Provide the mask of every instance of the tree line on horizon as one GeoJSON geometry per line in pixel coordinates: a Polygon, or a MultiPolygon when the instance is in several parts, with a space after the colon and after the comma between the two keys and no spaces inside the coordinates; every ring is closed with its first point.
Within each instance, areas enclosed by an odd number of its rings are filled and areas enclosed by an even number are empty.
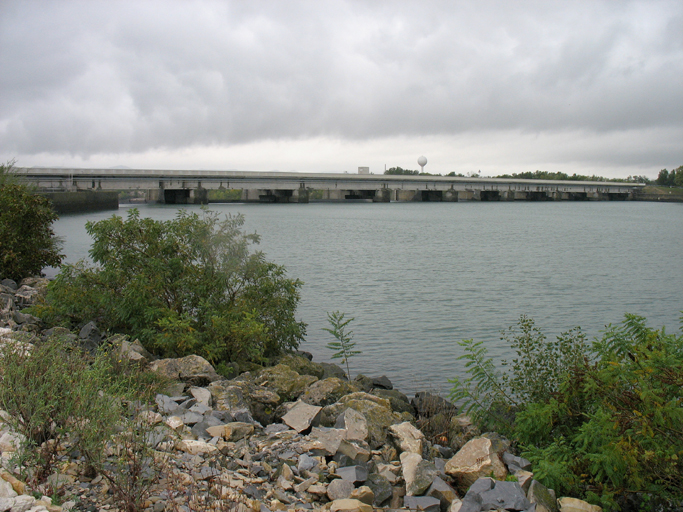
{"type": "MultiPolygon", "coordinates": [[[[641,183],[651,185],[674,187],[683,187],[683,165],[670,171],[663,169],[660,171],[656,180],[652,180],[644,175],[630,175],[626,178],[609,178],[593,175],[568,174],[563,172],[535,171],[528,171],[519,173],[505,174],[494,176],[495,178],[512,179],[533,179],[544,180],[577,181],[619,182],[634,183],[641,183]]],[[[384,171],[385,175],[416,175],[441,176],[441,174],[432,174],[415,170],[405,169],[398,167],[393,167],[384,171]]],[[[480,177],[476,174],[466,176],[460,173],[450,172],[445,176],[456,177],[480,177]]]]}

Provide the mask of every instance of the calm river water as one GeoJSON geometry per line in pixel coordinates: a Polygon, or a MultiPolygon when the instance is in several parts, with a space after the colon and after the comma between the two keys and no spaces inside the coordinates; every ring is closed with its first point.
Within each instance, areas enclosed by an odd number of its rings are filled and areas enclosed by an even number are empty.
{"type": "MultiPolygon", "coordinates": [[[[247,230],[261,235],[260,247],[271,261],[287,266],[289,275],[305,281],[298,316],[309,324],[306,342],[300,347],[313,353],[316,361],[330,361],[331,351],[324,346],[333,338],[321,329],[327,326],[326,312],[338,310],[356,318],[352,325],[360,355],[350,360],[352,374],[387,375],[405,394],[425,388],[444,393],[450,389],[446,379],[462,374],[457,341],[466,338],[485,341],[491,354],[499,358],[510,355],[500,340],[500,330],[515,323],[521,314],[532,316],[547,335],[554,335],[579,325],[593,338],[609,323],[618,323],[627,311],[648,317],[650,325],[677,331],[683,303],[683,205],[638,202],[502,203],[337,203],[297,205],[211,204],[211,209],[223,213],[244,213],[247,230]]],[[[55,225],[55,232],[63,238],[68,263],[86,256],[91,242],[84,229],[85,221],[110,217],[112,212],[65,215],[55,225]]],[[[179,206],[140,205],[141,215],[159,219],[171,219],[179,206]]],[[[121,207],[117,215],[125,215],[128,207],[121,207]]]]}

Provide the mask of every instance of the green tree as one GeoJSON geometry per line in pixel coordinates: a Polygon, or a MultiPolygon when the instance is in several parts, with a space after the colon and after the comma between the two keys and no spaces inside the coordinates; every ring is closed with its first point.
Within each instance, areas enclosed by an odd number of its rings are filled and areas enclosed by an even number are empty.
{"type": "Polygon", "coordinates": [[[52,208],[49,200],[33,193],[31,189],[19,181],[14,172],[13,166],[14,162],[9,162],[0,166],[0,228],[0,277],[9,278],[16,280],[40,274],[44,266],[59,266],[63,257],[59,254],[60,244],[52,229],[52,224],[58,217],[52,208]]]}
{"type": "Polygon", "coordinates": [[[250,252],[250,245],[258,242],[258,235],[244,233],[241,229],[245,219],[240,215],[219,220],[218,214],[206,210],[201,214],[179,211],[175,220],[159,221],[140,217],[137,209],[131,209],[126,220],[118,216],[86,225],[87,231],[94,240],[90,252],[94,266],[82,261],[74,265],[66,265],[48,289],[47,302],[36,311],[51,321],[73,325],[94,319],[104,329],[138,337],[148,350],[167,357],[174,357],[196,353],[215,363],[244,360],[256,361],[296,348],[305,335],[306,325],[295,320],[295,311],[300,298],[301,281],[287,278],[283,267],[267,261],[261,252],[250,252]]]}
{"type": "Polygon", "coordinates": [[[384,174],[389,175],[420,175],[419,171],[415,170],[412,170],[404,169],[400,167],[394,167],[387,169],[384,173],[384,174]]]}

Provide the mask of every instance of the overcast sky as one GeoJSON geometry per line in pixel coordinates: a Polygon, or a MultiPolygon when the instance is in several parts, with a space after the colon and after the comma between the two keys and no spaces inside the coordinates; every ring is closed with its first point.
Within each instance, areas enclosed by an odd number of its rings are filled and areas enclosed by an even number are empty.
{"type": "Polygon", "coordinates": [[[621,177],[639,174],[655,177],[660,169],[683,165],[683,1],[419,1],[252,0],[234,1],[0,1],[0,161],[16,158],[18,166],[47,166],[267,170],[314,172],[354,172],[362,165],[379,174],[392,165],[415,169],[421,153],[430,160],[424,170],[435,173],[482,171],[483,175],[539,170],[621,177]]]}

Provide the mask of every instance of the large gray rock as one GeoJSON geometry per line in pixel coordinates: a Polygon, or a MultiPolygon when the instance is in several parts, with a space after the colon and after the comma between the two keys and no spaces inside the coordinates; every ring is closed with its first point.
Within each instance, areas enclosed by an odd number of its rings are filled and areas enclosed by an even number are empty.
{"type": "Polygon", "coordinates": [[[410,403],[410,401],[406,395],[399,391],[394,389],[390,389],[374,388],[371,393],[382,398],[389,400],[392,410],[399,413],[407,412],[413,416],[415,416],[416,412],[414,408],[410,403]]]}
{"type": "Polygon", "coordinates": [[[152,362],[149,366],[150,370],[171,379],[178,380],[198,386],[205,386],[211,383],[223,379],[216,372],[212,365],[202,357],[195,355],[190,355],[185,357],[176,359],[172,358],[159,360],[152,362]]]}
{"type": "Polygon", "coordinates": [[[305,356],[289,354],[280,359],[279,363],[289,367],[300,375],[307,375],[316,377],[318,379],[322,379],[325,372],[324,368],[321,364],[313,362],[305,356]]]}
{"type": "Polygon", "coordinates": [[[129,341],[122,335],[117,335],[107,338],[107,343],[111,344],[118,359],[139,365],[143,367],[148,365],[150,361],[154,360],[154,356],[143,347],[139,340],[129,341]]]}
{"type": "Polygon", "coordinates": [[[241,388],[232,384],[231,381],[217,381],[207,385],[207,390],[210,392],[214,409],[221,411],[229,411],[237,409],[248,409],[248,405],[241,388]]]}
{"type": "Polygon", "coordinates": [[[299,400],[282,418],[283,423],[300,433],[309,429],[313,426],[317,425],[319,416],[322,409],[321,407],[309,405],[299,400]]]}
{"type": "Polygon", "coordinates": [[[418,496],[423,494],[432,484],[434,480],[438,475],[436,467],[430,462],[423,460],[419,454],[408,452],[403,452],[400,457],[406,488],[406,495],[411,496],[418,496]]]}
{"type": "Polygon", "coordinates": [[[308,386],[301,396],[302,400],[307,403],[323,407],[333,404],[346,395],[359,391],[359,388],[354,384],[336,377],[332,377],[317,381],[308,386]]]}
{"type": "Polygon", "coordinates": [[[365,464],[370,460],[371,452],[367,449],[367,445],[362,446],[359,441],[350,441],[344,438],[339,445],[337,452],[337,456],[344,456],[352,464],[365,464]]]}
{"type": "Polygon", "coordinates": [[[459,497],[455,490],[447,483],[444,480],[437,476],[433,480],[432,484],[427,491],[425,495],[438,499],[440,502],[442,512],[446,512],[452,503],[459,498],[459,497]]]}
{"type": "Polygon", "coordinates": [[[536,512],[558,512],[558,504],[555,493],[553,490],[547,488],[537,481],[533,479],[527,493],[527,497],[531,503],[536,504],[536,512]]]}
{"type": "Polygon", "coordinates": [[[451,403],[438,395],[426,392],[417,392],[411,402],[419,417],[428,418],[440,413],[444,413],[450,416],[457,414],[457,408],[451,403]]]}
{"type": "Polygon", "coordinates": [[[322,412],[321,419],[321,424],[331,426],[335,424],[338,417],[345,409],[350,408],[355,410],[365,417],[368,425],[368,443],[372,449],[377,449],[385,444],[387,436],[387,430],[390,425],[402,422],[402,416],[392,412],[388,401],[367,393],[357,392],[343,397],[336,403],[325,407],[322,412]]]}
{"type": "Polygon", "coordinates": [[[520,470],[530,471],[532,466],[530,461],[521,457],[512,454],[508,452],[502,453],[502,459],[508,468],[510,473],[514,473],[520,470]]]}
{"type": "Polygon", "coordinates": [[[482,503],[482,510],[493,510],[502,509],[520,511],[528,509],[531,505],[520,485],[516,482],[495,482],[493,486],[490,490],[481,493],[482,503]]]}
{"type": "Polygon", "coordinates": [[[341,429],[322,427],[313,427],[309,436],[309,442],[303,444],[302,448],[312,453],[317,456],[334,456],[337,452],[345,436],[345,431],[341,429]]]}
{"type": "Polygon", "coordinates": [[[412,510],[428,512],[440,512],[440,501],[435,498],[427,496],[413,496],[407,495],[404,499],[404,507],[412,510]]]}
{"type": "Polygon", "coordinates": [[[392,485],[386,477],[376,473],[371,473],[366,481],[366,485],[374,492],[374,505],[379,508],[381,505],[392,497],[392,485]]]}
{"type": "Polygon", "coordinates": [[[336,479],[331,482],[330,483],[327,488],[327,494],[328,498],[332,501],[342,499],[349,499],[355,487],[352,481],[341,479],[336,479]]]}
{"type": "Polygon", "coordinates": [[[86,350],[92,352],[96,351],[100,344],[102,339],[102,335],[95,323],[91,321],[82,327],[79,333],[79,338],[81,346],[86,350]]]}
{"type": "Polygon", "coordinates": [[[282,401],[293,401],[297,400],[307,387],[314,382],[318,380],[317,377],[309,375],[300,375],[290,367],[284,364],[278,364],[278,365],[261,370],[254,381],[255,384],[271,389],[277,393],[282,401]]]}
{"type": "Polygon", "coordinates": [[[368,479],[368,470],[364,466],[357,465],[351,466],[337,468],[336,473],[339,476],[344,480],[348,481],[354,484],[363,483],[368,479]]]}

